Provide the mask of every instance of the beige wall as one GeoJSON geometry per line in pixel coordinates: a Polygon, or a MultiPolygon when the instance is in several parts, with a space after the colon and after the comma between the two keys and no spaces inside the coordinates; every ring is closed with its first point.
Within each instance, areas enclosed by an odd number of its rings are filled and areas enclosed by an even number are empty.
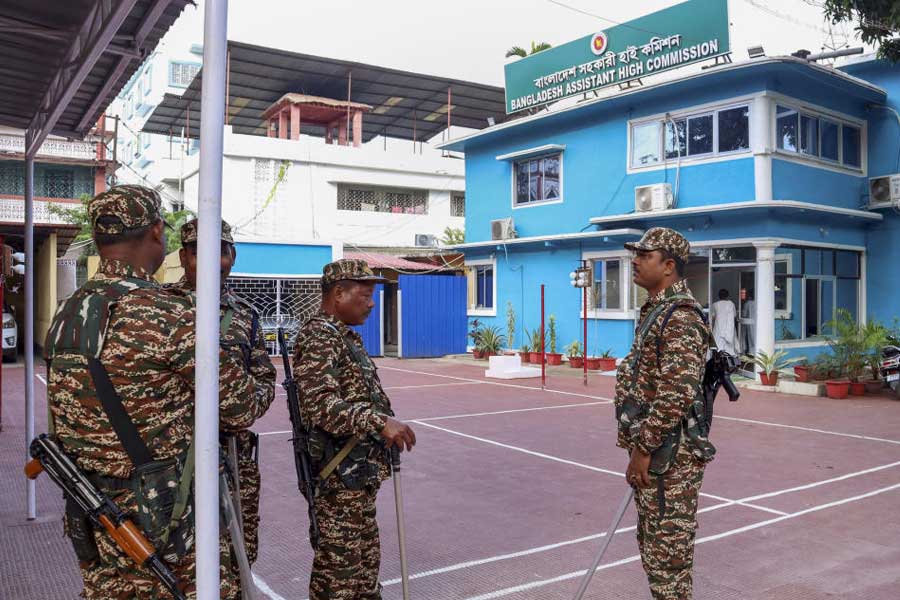
{"type": "Polygon", "coordinates": [[[35,276],[35,343],[42,347],[57,307],[57,234],[52,232],[37,251],[37,256],[35,276]]]}

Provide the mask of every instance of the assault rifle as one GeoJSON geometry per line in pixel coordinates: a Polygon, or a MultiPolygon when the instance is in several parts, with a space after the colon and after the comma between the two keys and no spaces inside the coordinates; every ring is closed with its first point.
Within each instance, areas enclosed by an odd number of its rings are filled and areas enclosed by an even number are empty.
{"type": "Polygon", "coordinates": [[[702,383],[702,387],[704,398],[704,410],[707,428],[711,426],[714,402],[719,390],[724,389],[730,401],[734,402],[739,399],[740,393],[729,376],[736,371],[739,365],[738,358],[722,350],[713,349],[710,358],[707,362],[702,383]]]}
{"type": "Polygon", "coordinates": [[[33,459],[25,465],[25,474],[30,479],[36,479],[43,470],[51,479],[62,488],[66,496],[79,505],[96,529],[104,528],[121,549],[140,566],[148,568],[177,600],[187,600],[179,588],[177,578],[161,559],[152,544],[118,506],[90,482],[50,436],[43,433],[31,442],[29,451],[33,459]]]}
{"type": "Polygon", "coordinates": [[[310,542],[313,549],[318,550],[320,534],[314,507],[317,480],[312,476],[311,461],[308,443],[308,431],[303,422],[300,410],[298,389],[296,382],[293,377],[289,355],[283,329],[278,326],[277,333],[277,340],[282,358],[283,367],[285,372],[283,386],[287,395],[287,403],[292,429],[292,439],[295,468],[297,473],[298,487],[308,502],[308,514],[310,525],[310,542]]]}

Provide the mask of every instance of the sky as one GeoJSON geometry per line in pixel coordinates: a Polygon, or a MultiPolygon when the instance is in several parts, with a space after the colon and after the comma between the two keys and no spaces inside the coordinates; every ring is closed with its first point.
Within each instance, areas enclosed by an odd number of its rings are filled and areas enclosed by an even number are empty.
{"type": "MultiPolygon", "coordinates": [[[[229,39],[287,50],[502,86],[506,50],[515,45],[528,48],[532,41],[558,45],[635,18],[680,3],[675,0],[442,0],[333,0],[328,2],[301,0],[229,0],[229,39]]],[[[833,40],[818,0],[729,0],[733,60],[747,60],[747,48],[761,43],[769,56],[788,54],[802,47],[816,53],[832,43],[861,46],[849,24],[835,25],[833,40]]],[[[175,43],[197,41],[201,37],[202,9],[189,8],[167,37],[175,43]]],[[[695,66],[675,70],[681,74],[700,68],[695,66]]]]}

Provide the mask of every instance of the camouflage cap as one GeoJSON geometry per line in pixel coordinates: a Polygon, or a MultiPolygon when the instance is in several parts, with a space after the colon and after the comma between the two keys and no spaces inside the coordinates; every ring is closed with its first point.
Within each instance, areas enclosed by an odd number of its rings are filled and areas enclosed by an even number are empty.
{"type": "Polygon", "coordinates": [[[342,259],[326,264],[323,268],[322,285],[328,285],[343,280],[382,282],[387,282],[388,280],[375,274],[364,260],[354,259],[342,259]]]}
{"type": "MultiPolygon", "coordinates": [[[[196,243],[198,239],[198,219],[194,219],[183,224],[180,230],[181,242],[182,246],[189,243],[196,243]]],[[[232,236],[231,227],[224,219],[221,222],[221,240],[229,243],[234,244],[234,240],[232,236]]]]}
{"type": "Polygon", "coordinates": [[[120,185],[112,188],[95,196],[89,203],[88,210],[92,228],[94,234],[119,235],[126,231],[136,229],[153,224],[162,218],[161,209],[161,200],[159,194],[151,188],[137,185],[120,185]],[[114,220],[108,220],[102,224],[97,221],[102,217],[114,217],[114,220]]]}
{"type": "Polygon", "coordinates": [[[633,251],[642,250],[646,251],[663,250],[667,251],[674,256],[686,262],[689,258],[690,248],[689,242],[679,233],[673,229],[660,227],[655,227],[646,231],[640,241],[636,242],[630,242],[625,244],[626,248],[633,251]]]}

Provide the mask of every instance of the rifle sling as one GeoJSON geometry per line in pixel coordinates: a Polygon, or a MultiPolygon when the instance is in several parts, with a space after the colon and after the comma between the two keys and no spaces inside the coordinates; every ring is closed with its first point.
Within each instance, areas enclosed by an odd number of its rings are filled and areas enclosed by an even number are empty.
{"type": "Polygon", "coordinates": [[[323,468],[318,475],[318,480],[323,483],[327,478],[339,465],[360,441],[360,437],[353,436],[341,449],[323,468]]]}
{"type": "Polygon", "coordinates": [[[106,415],[125,450],[135,467],[139,467],[153,461],[152,455],[134,423],[122,405],[121,397],[117,394],[106,370],[96,357],[87,357],[88,367],[99,399],[106,415]]]}

